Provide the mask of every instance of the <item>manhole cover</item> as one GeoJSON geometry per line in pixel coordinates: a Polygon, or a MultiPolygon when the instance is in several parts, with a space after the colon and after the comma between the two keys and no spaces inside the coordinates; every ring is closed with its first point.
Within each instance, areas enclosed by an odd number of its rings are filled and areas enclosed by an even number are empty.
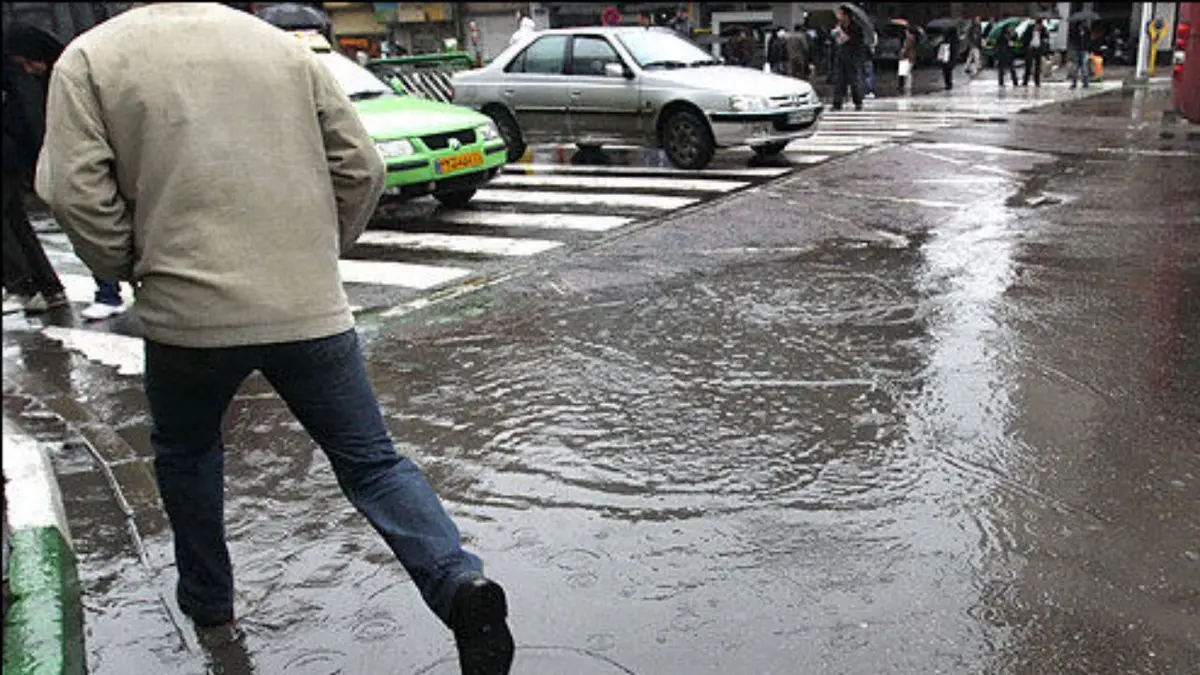
{"type": "MultiPolygon", "coordinates": [[[[582,650],[566,647],[518,647],[510,675],[636,675],[633,671],[605,657],[582,650]]],[[[461,675],[456,657],[448,657],[416,671],[414,675],[461,675]]]]}

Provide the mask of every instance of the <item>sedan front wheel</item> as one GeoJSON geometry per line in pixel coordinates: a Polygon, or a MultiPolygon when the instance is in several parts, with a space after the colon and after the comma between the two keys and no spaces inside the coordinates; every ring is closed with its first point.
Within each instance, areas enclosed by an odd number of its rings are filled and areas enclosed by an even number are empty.
{"type": "Polygon", "coordinates": [[[673,112],[664,122],[662,138],[663,148],[673,164],[681,169],[700,170],[710,162],[715,152],[715,142],[708,126],[704,119],[694,111],[684,109],[673,112]]]}

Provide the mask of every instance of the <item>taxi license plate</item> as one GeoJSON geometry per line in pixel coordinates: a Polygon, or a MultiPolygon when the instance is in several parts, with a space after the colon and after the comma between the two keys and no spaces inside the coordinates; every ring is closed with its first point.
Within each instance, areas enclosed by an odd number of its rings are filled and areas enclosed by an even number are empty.
{"type": "Polygon", "coordinates": [[[812,121],[814,117],[814,111],[796,111],[788,114],[787,119],[787,124],[803,124],[812,121]]]}
{"type": "Polygon", "coordinates": [[[476,151],[442,158],[435,161],[435,173],[442,174],[450,173],[468,168],[483,166],[484,161],[482,152],[476,151]]]}

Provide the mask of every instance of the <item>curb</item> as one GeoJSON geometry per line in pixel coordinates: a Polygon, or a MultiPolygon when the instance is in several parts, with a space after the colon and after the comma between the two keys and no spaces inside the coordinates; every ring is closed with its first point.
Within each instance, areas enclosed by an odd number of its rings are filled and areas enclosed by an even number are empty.
{"type": "Polygon", "coordinates": [[[10,547],[8,566],[5,570],[10,599],[5,609],[3,672],[7,675],[82,675],[86,669],[83,641],[83,616],[76,560],[57,483],[49,457],[39,443],[6,414],[3,418],[3,472],[5,480],[5,528],[10,547]]]}

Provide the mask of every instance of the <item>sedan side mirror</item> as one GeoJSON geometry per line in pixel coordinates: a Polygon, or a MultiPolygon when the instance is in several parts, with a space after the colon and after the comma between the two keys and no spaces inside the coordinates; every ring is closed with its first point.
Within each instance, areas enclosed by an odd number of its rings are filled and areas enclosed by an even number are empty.
{"type": "Polygon", "coordinates": [[[633,71],[621,63],[607,62],[604,66],[604,76],[610,78],[616,78],[633,79],[633,71]]]}

